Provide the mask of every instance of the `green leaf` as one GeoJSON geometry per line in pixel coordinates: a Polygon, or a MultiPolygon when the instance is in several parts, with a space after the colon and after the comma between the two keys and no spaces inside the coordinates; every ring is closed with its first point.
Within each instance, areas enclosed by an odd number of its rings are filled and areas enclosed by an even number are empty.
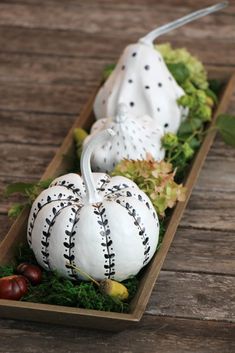
{"type": "Polygon", "coordinates": [[[230,115],[226,114],[221,114],[218,118],[216,123],[216,127],[217,127],[225,143],[234,147],[235,147],[235,116],[230,115]]]}
{"type": "Polygon", "coordinates": [[[181,63],[168,63],[167,66],[169,70],[179,85],[180,84],[181,84],[189,78],[190,74],[190,73],[187,67],[184,63],[180,62],[181,63]]]}
{"type": "Polygon", "coordinates": [[[206,95],[212,99],[214,103],[218,103],[218,99],[216,93],[211,89],[209,88],[205,90],[206,94],[206,95]]]}
{"type": "Polygon", "coordinates": [[[81,156],[83,148],[83,143],[86,138],[88,135],[88,134],[84,129],[80,128],[75,128],[74,131],[74,138],[76,145],[76,151],[78,160],[80,161],[81,156]]]}
{"type": "Polygon", "coordinates": [[[8,217],[13,219],[18,217],[22,210],[24,209],[25,205],[26,204],[22,204],[16,203],[12,205],[8,211],[8,217]]]}
{"type": "Polygon", "coordinates": [[[222,86],[223,88],[224,82],[221,80],[216,79],[213,79],[209,80],[209,86],[210,90],[211,90],[217,95],[221,92],[222,86]]]}
{"type": "Polygon", "coordinates": [[[7,187],[4,194],[8,197],[9,196],[15,193],[20,193],[24,195],[27,195],[29,190],[33,188],[35,184],[34,183],[30,183],[16,182],[18,183],[13,183],[7,186],[7,187]]]}
{"type": "Polygon", "coordinates": [[[88,135],[88,134],[84,129],[80,128],[75,128],[74,131],[74,138],[76,145],[82,145],[83,142],[88,135]]]}
{"type": "Polygon", "coordinates": [[[110,75],[115,68],[116,65],[114,64],[110,64],[106,66],[103,72],[103,79],[106,80],[110,75]]]}
{"type": "Polygon", "coordinates": [[[202,123],[202,121],[200,119],[196,118],[192,119],[188,119],[181,124],[179,129],[178,132],[178,136],[180,136],[193,133],[195,131],[201,127],[202,123]]]}

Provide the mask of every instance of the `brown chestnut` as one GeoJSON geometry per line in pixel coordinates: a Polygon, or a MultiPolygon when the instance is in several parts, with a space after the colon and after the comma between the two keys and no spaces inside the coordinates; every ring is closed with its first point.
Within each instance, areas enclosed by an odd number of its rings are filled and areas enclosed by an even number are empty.
{"type": "Polygon", "coordinates": [[[28,290],[28,281],[24,276],[18,275],[11,275],[13,276],[9,276],[0,278],[0,299],[2,299],[19,300],[22,296],[26,294],[28,290]]]}
{"type": "Polygon", "coordinates": [[[41,283],[42,279],[42,272],[40,268],[36,265],[31,264],[27,263],[22,263],[17,266],[16,271],[17,273],[22,275],[26,277],[31,283],[32,285],[36,285],[41,283]]]}

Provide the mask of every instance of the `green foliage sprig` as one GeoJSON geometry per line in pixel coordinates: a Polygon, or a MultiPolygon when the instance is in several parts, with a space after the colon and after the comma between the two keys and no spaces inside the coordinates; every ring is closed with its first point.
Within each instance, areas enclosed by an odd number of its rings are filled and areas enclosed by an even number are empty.
{"type": "Polygon", "coordinates": [[[11,218],[16,218],[26,206],[31,206],[33,202],[37,197],[44,189],[48,188],[50,184],[52,181],[52,179],[46,179],[48,180],[44,180],[34,183],[26,183],[22,182],[14,183],[8,185],[4,193],[5,197],[8,197],[14,194],[18,194],[24,197],[24,201],[20,203],[13,203],[8,211],[8,216],[11,218]]]}

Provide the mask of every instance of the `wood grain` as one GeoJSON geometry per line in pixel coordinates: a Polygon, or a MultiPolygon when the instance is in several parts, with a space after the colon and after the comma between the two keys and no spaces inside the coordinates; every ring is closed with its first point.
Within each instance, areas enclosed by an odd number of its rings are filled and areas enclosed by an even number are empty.
{"type": "Polygon", "coordinates": [[[159,277],[147,307],[146,312],[150,314],[157,315],[172,316],[188,318],[195,318],[203,320],[221,320],[230,322],[235,321],[235,307],[234,296],[235,276],[225,276],[191,273],[184,273],[172,271],[162,271],[159,277]],[[224,299],[226,294],[226,301],[224,299]]]}
{"type": "MultiPolygon", "coordinates": [[[[29,153],[31,153],[30,145],[55,146],[59,146],[73,123],[76,117],[75,115],[66,113],[67,114],[56,114],[38,113],[19,111],[0,111],[1,130],[0,143],[2,146],[6,143],[12,143],[16,146],[18,144],[27,144],[29,149],[29,153]],[[51,125],[52,121],[54,125],[52,132],[51,125]]],[[[3,168],[1,168],[1,173],[3,173],[3,168]]],[[[40,152],[39,157],[40,159],[40,152]]]]}
{"type": "Polygon", "coordinates": [[[149,315],[145,315],[140,325],[132,329],[126,330],[117,334],[92,330],[76,329],[49,325],[24,322],[20,324],[11,320],[0,320],[0,353],[18,353],[19,340],[21,343],[21,352],[41,353],[48,352],[64,353],[65,349],[70,353],[86,352],[89,353],[98,351],[104,353],[144,353],[154,353],[160,351],[166,353],[174,353],[178,352],[183,353],[229,353],[233,352],[235,347],[234,340],[235,325],[222,322],[206,322],[197,320],[169,318],[149,315]]]}
{"type": "MultiPolygon", "coordinates": [[[[30,28],[48,28],[58,30],[64,30],[79,29],[83,33],[96,34],[104,31],[104,27],[108,31],[113,14],[113,7],[107,6],[97,6],[94,13],[91,7],[71,4],[66,6],[62,3],[57,3],[56,8],[53,3],[27,4],[21,3],[12,5],[7,3],[0,3],[0,13],[1,11],[0,25],[9,25],[13,23],[15,25],[30,28]]],[[[115,19],[112,24],[112,28],[116,36],[123,37],[123,33],[141,36],[159,25],[164,24],[188,13],[187,8],[174,7],[174,9],[168,8],[167,13],[163,11],[163,7],[156,4],[151,4],[151,11],[147,11],[147,5],[131,6],[132,14],[125,10],[128,5],[121,3],[117,3],[115,7],[117,12],[115,19]],[[162,16],[155,17],[160,11],[162,16]],[[118,11],[122,11],[119,16],[118,11]]],[[[200,20],[200,24],[194,22],[177,30],[177,34],[196,39],[201,37],[208,38],[214,37],[215,32],[218,38],[235,38],[232,30],[234,27],[233,17],[221,12],[207,17],[200,20]],[[220,24],[220,31],[216,30],[220,24]]],[[[173,37],[173,32],[170,33],[173,37]]]]}
{"type": "Polygon", "coordinates": [[[234,232],[216,231],[194,228],[184,228],[181,226],[178,230],[169,251],[163,266],[164,270],[188,272],[216,274],[235,275],[235,260],[233,255],[235,252],[234,232]]]}
{"type": "MultiPolygon", "coordinates": [[[[95,60],[99,63],[100,60],[110,63],[116,62],[121,52],[124,50],[125,46],[137,40],[137,36],[133,34],[121,38],[109,33],[105,35],[87,34],[85,36],[78,31],[74,30],[70,31],[62,30],[58,31],[47,29],[34,29],[29,31],[27,28],[18,27],[0,26],[0,44],[3,53],[19,54],[26,54],[30,56],[35,57],[39,60],[41,56],[45,57],[49,56],[56,67],[57,61],[63,58],[81,58],[80,63],[84,65],[84,59],[95,60]]],[[[208,40],[202,37],[197,42],[196,47],[191,39],[183,37],[180,39],[166,35],[158,39],[158,43],[170,41],[173,47],[186,47],[192,53],[200,58],[205,64],[230,65],[234,65],[234,50],[233,40],[227,39],[226,41],[220,40],[210,39],[210,45],[208,45],[208,40]],[[219,49],[222,52],[226,52],[226,64],[222,55],[217,55],[219,49]]],[[[10,62],[14,60],[14,56],[8,56],[10,62]]],[[[86,71],[91,68],[89,64],[85,67],[86,71]]]]}

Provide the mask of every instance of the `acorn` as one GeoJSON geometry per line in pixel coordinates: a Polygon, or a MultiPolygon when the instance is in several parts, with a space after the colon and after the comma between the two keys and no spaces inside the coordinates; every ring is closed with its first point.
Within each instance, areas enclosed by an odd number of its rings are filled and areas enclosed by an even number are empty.
{"type": "Polygon", "coordinates": [[[113,280],[107,279],[102,281],[101,280],[99,288],[101,292],[102,293],[111,296],[112,298],[116,298],[122,300],[127,300],[129,295],[127,288],[121,283],[113,280]]]}
{"type": "Polygon", "coordinates": [[[39,266],[27,263],[22,263],[17,266],[16,271],[17,273],[22,275],[26,277],[30,282],[33,285],[37,285],[41,283],[42,279],[42,272],[39,266]]]}
{"type": "Polygon", "coordinates": [[[12,276],[8,276],[0,278],[0,299],[3,299],[18,300],[27,293],[28,289],[28,283],[29,285],[28,279],[21,275],[10,275],[12,276]]]}

